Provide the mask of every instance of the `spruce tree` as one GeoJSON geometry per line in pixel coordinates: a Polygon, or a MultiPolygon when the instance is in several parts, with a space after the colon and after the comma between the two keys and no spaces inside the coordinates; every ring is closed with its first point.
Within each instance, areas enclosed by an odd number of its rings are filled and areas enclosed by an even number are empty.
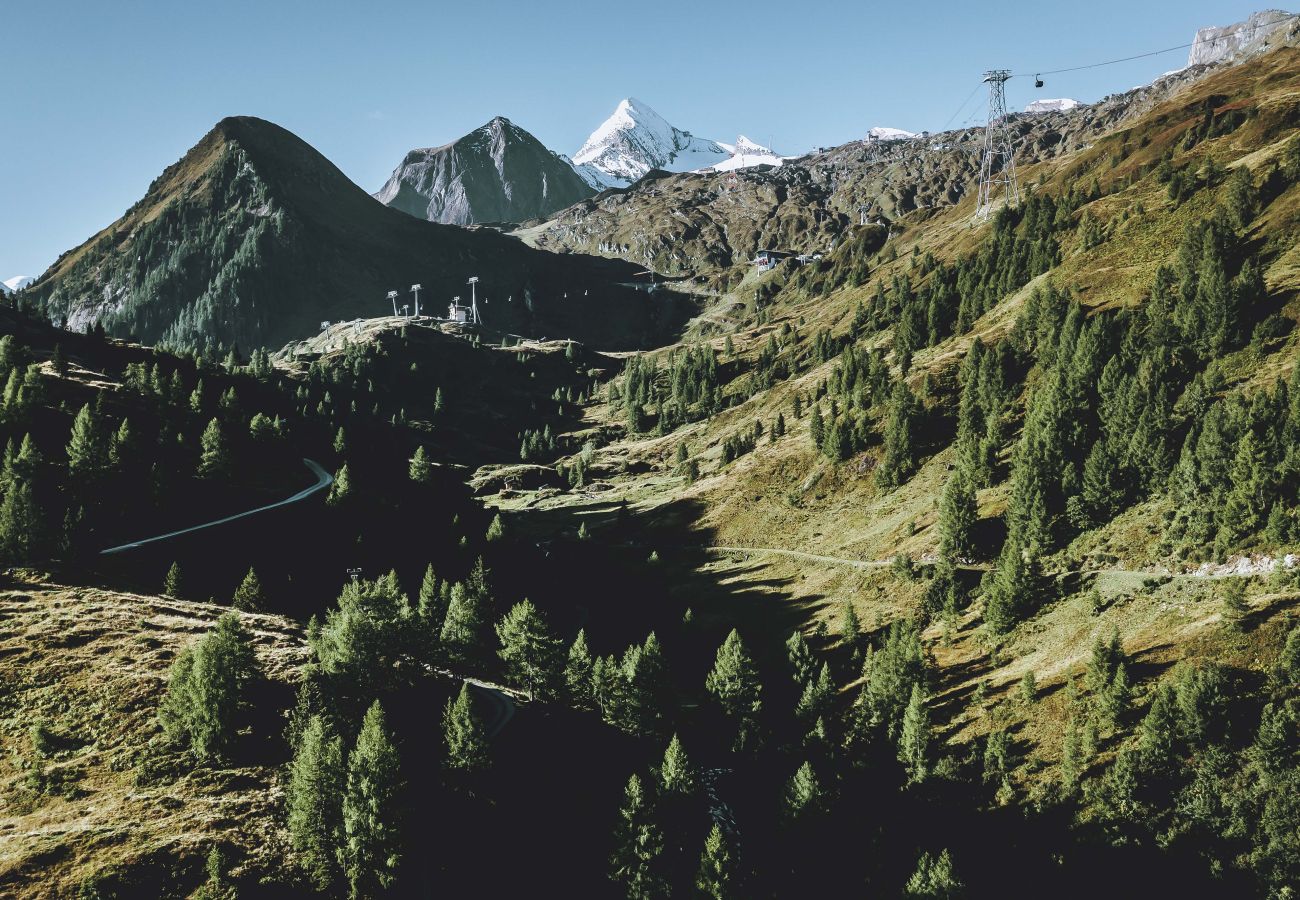
{"type": "Polygon", "coordinates": [[[825,435],[825,424],[821,412],[820,403],[813,405],[812,413],[810,419],[810,440],[815,450],[820,451],[825,435]]]}
{"type": "Polygon", "coordinates": [[[786,784],[783,797],[782,818],[789,826],[797,826],[825,810],[827,799],[826,793],[810,763],[805,761],[786,784]]]}
{"type": "Polygon", "coordinates": [[[973,531],[978,518],[978,506],[973,485],[964,465],[959,465],[945,486],[940,503],[939,523],[940,539],[940,554],[946,559],[953,562],[973,558],[975,551],[973,531]]]}
{"type": "Polygon", "coordinates": [[[162,588],[163,595],[179,599],[184,596],[184,583],[182,571],[179,562],[174,561],[166,573],[162,588]]]}
{"type": "Polygon", "coordinates": [[[223,756],[233,743],[238,723],[248,702],[247,692],[258,673],[250,635],[233,612],[219,618],[215,626],[193,647],[182,652],[173,665],[169,677],[167,692],[159,709],[159,719],[168,737],[174,741],[185,743],[198,758],[209,759],[223,756]]]}
{"type": "Polygon", "coordinates": [[[503,520],[499,511],[491,521],[486,532],[486,541],[490,543],[502,540],[505,536],[506,532],[503,520]]]}
{"type": "Polygon", "coordinates": [[[588,646],[584,628],[580,629],[568,652],[564,675],[565,684],[570,702],[580,709],[590,709],[594,701],[593,669],[594,665],[588,646]]]}
{"type": "Polygon", "coordinates": [[[840,634],[843,646],[851,649],[857,647],[862,637],[862,626],[854,604],[851,598],[847,598],[843,601],[840,625],[840,634]]]}
{"type": "Polygon", "coordinates": [[[402,799],[405,789],[401,776],[399,756],[388,729],[382,706],[375,700],[365,715],[356,746],[348,760],[346,786],[342,801],[342,817],[344,841],[340,849],[340,861],[350,886],[350,895],[353,899],[374,897],[392,888],[401,862],[402,799]]]}
{"type": "Polygon", "coordinates": [[[697,786],[695,773],[678,735],[674,734],[666,750],[659,774],[661,794],[692,794],[697,786]]]}
{"type": "Polygon", "coordinates": [[[706,688],[718,701],[724,714],[731,720],[735,729],[734,749],[739,751],[751,748],[757,739],[758,717],[761,711],[761,689],[757,669],[745,648],[737,631],[733,629],[717,652],[714,666],[706,678],[706,688]]]}
{"type": "Polygon", "coordinates": [[[446,614],[447,603],[449,599],[449,587],[439,580],[430,562],[423,574],[417,602],[417,614],[419,626],[418,652],[431,659],[439,650],[440,636],[446,614]]]}
{"type": "Polygon", "coordinates": [[[925,780],[929,770],[928,756],[931,736],[929,715],[923,690],[919,684],[914,684],[907,706],[904,712],[898,746],[898,758],[907,771],[909,783],[917,783],[925,780]]]}
{"type": "Polygon", "coordinates": [[[695,883],[696,889],[703,895],[711,900],[728,900],[739,896],[739,871],[734,849],[719,825],[715,821],[705,842],[695,883]]]}
{"type": "Polygon", "coordinates": [[[620,818],[615,831],[615,848],[611,858],[611,878],[621,887],[628,900],[650,900],[670,895],[668,886],[659,871],[663,849],[663,836],[656,822],[652,803],[638,775],[632,774],[624,792],[624,802],[619,814],[620,818]]]}
{"type": "Polygon", "coordinates": [[[340,678],[346,686],[363,696],[370,696],[391,686],[400,674],[399,663],[413,643],[412,633],[415,617],[408,598],[402,591],[395,573],[374,580],[362,579],[346,582],[334,608],[327,611],[324,621],[313,631],[309,630],[308,639],[321,670],[326,674],[340,678]]]}
{"type": "Polygon", "coordinates": [[[1225,580],[1224,586],[1221,590],[1222,602],[1222,620],[1225,627],[1232,631],[1240,632],[1244,630],[1250,611],[1250,606],[1246,599],[1246,578],[1230,577],[1225,580]]]}
{"type": "Polygon", "coordinates": [[[514,606],[494,628],[501,645],[498,652],[508,676],[527,690],[531,699],[551,696],[561,670],[559,641],[552,635],[541,614],[528,599],[514,606]]]}
{"type": "Polygon", "coordinates": [[[312,716],[299,737],[295,754],[291,763],[285,792],[289,832],[294,847],[301,857],[309,877],[319,890],[325,891],[336,877],[337,849],[342,839],[342,797],[347,783],[342,741],[320,716],[312,716]]]}
{"type": "Polygon", "coordinates": [[[94,479],[106,469],[108,461],[108,442],[98,415],[90,403],[86,403],[81,409],[75,418],[67,450],[69,474],[73,479],[86,480],[94,479]]]}
{"type": "Polygon", "coordinates": [[[891,395],[884,432],[882,460],[876,470],[876,482],[884,488],[894,488],[906,481],[916,469],[918,452],[914,435],[916,420],[915,401],[904,379],[900,378],[895,384],[891,395]]]}
{"type": "Polygon", "coordinates": [[[265,597],[259,580],[254,570],[251,566],[248,572],[235,592],[232,598],[232,606],[235,610],[257,612],[262,611],[265,605],[265,597]]]}
{"type": "Polygon", "coordinates": [[[791,634],[786,643],[787,655],[792,671],[792,675],[796,685],[802,686],[811,681],[815,674],[815,665],[809,646],[801,630],[796,629],[791,634]]]}
{"type": "Polygon", "coordinates": [[[454,662],[464,665],[480,660],[483,653],[483,634],[486,624],[487,610],[484,596],[464,583],[458,583],[451,589],[449,602],[440,636],[442,646],[454,662]]]}
{"type": "Polygon", "coordinates": [[[444,711],[443,722],[444,740],[447,748],[446,765],[453,770],[468,774],[478,772],[486,768],[489,759],[486,729],[477,711],[472,691],[468,682],[462,682],[461,689],[454,699],[449,699],[444,711]]]}
{"type": "Polygon", "coordinates": [[[416,450],[410,461],[408,472],[410,480],[418,484],[427,484],[431,482],[431,466],[424,448],[421,444],[416,450]]]}
{"type": "Polygon", "coordinates": [[[922,852],[917,868],[904,887],[903,896],[907,900],[957,900],[965,895],[965,887],[955,872],[949,851],[945,848],[937,857],[922,852]]]}
{"type": "Polygon", "coordinates": [[[219,420],[214,417],[206,427],[200,439],[201,451],[198,473],[202,478],[213,478],[225,475],[229,467],[228,452],[219,420]]]}
{"type": "Polygon", "coordinates": [[[341,506],[350,499],[352,492],[348,465],[344,462],[335,473],[326,501],[327,505],[333,507],[341,506]]]}
{"type": "Polygon", "coordinates": [[[26,563],[35,555],[42,529],[41,510],[36,501],[30,478],[14,476],[0,503],[0,560],[8,564],[26,563]]]}

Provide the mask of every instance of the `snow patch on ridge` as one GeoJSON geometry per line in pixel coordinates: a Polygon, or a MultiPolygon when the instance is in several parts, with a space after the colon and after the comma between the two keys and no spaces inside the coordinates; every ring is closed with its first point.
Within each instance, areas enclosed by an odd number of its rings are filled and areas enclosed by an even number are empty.
{"type": "Polygon", "coordinates": [[[1025,113],[1032,113],[1061,112],[1075,109],[1084,105],[1081,101],[1070,98],[1062,98],[1058,99],[1046,99],[1036,100],[1028,104],[1025,108],[1025,113]]]}

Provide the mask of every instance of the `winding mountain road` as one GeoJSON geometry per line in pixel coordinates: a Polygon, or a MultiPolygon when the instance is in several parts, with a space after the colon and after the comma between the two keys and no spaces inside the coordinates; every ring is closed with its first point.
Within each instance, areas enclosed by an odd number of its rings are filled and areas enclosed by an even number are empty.
{"type": "Polygon", "coordinates": [[[301,501],[330,486],[333,482],[333,476],[312,459],[303,458],[303,462],[317,477],[316,483],[283,500],[222,518],[164,534],[142,539],[100,551],[100,555],[111,555],[135,549],[145,545],[170,539],[186,534],[224,524],[301,501]]]}

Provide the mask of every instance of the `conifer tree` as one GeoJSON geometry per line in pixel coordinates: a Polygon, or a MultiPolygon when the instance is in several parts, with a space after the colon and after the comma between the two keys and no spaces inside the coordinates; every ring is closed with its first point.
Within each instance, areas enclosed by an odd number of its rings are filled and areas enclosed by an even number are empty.
{"type": "Polygon", "coordinates": [[[733,629],[717,652],[714,666],[706,678],[706,688],[718,700],[723,712],[732,722],[737,731],[732,749],[743,750],[751,748],[757,739],[758,716],[761,710],[761,689],[757,669],[745,648],[737,631],[733,629]]]}
{"type": "Polygon", "coordinates": [[[256,612],[262,611],[265,605],[265,597],[259,580],[254,570],[251,566],[248,572],[235,592],[232,598],[232,606],[235,610],[256,612]]]}
{"type": "Polygon", "coordinates": [[[411,633],[415,618],[408,598],[402,591],[395,573],[374,580],[362,579],[346,582],[334,608],[327,611],[324,621],[313,631],[309,631],[308,639],[321,670],[328,675],[338,676],[363,696],[370,696],[391,685],[399,674],[398,664],[412,644],[411,633]]]}
{"type": "Polygon", "coordinates": [[[593,662],[587,643],[585,629],[580,629],[568,652],[564,676],[569,699],[579,709],[590,709],[594,701],[593,662]]]}
{"type": "Polygon", "coordinates": [[[102,427],[100,419],[91,404],[87,403],[81,409],[75,418],[69,443],[67,448],[69,475],[75,479],[93,479],[105,470],[108,460],[108,443],[102,427]]]}
{"type": "Polygon", "coordinates": [[[168,570],[165,576],[162,589],[162,593],[166,596],[180,598],[184,596],[183,588],[184,584],[183,575],[181,568],[178,562],[174,561],[168,570]]]}
{"type": "Polygon", "coordinates": [[[120,473],[135,463],[135,455],[138,451],[134,435],[128,419],[124,418],[116,431],[110,439],[108,460],[112,468],[120,473]]]}
{"type": "Polygon", "coordinates": [[[719,825],[715,821],[705,842],[695,883],[697,890],[703,895],[711,900],[728,900],[739,896],[739,872],[734,850],[719,825]]]}
{"type": "Polygon", "coordinates": [[[965,886],[956,875],[949,851],[945,848],[937,857],[922,852],[917,868],[905,885],[903,895],[906,900],[957,900],[965,895],[965,886]]]}
{"type": "Polygon", "coordinates": [[[334,475],[334,478],[327,496],[327,505],[334,507],[340,506],[350,499],[351,495],[350,477],[347,463],[343,463],[334,475]]]}
{"type": "Polygon", "coordinates": [[[233,743],[237,722],[247,704],[246,692],[258,672],[250,636],[235,613],[226,613],[195,646],[182,652],[173,665],[169,677],[167,692],[159,710],[159,718],[164,730],[173,741],[184,742],[198,758],[207,759],[222,756],[233,743]]]}
{"type": "Polygon", "coordinates": [[[805,761],[786,784],[783,801],[783,819],[788,825],[795,826],[824,811],[826,806],[827,795],[810,763],[805,761]]]}
{"type": "Polygon", "coordinates": [[[896,487],[906,481],[916,469],[918,449],[915,445],[914,431],[916,422],[915,400],[904,379],[900,378],[895,384],[891,395],[884,432],[882,460],[876,470],[876,481],[884,488],[896,487]]]}
{"type": "Polygon", "coordinates": [[[481,657],[483,649],[483,634],[487,621],[487,611],[484,597],[466,584],[458,583],[452,587],[448,606],[440,636],[442,646],[454,661],[463,665],[476,661],[481,657]]]}
{"type": "Polygon", "coordinates": [[[820,451],[825,435],[825,425],[821,411],[820,404],[818,403],[813,405],[812,413],[810,419],[810,427],[809,431],[811,443],[816,450],[820,451]]]}
{"type": "Polygon", "coordinates": [[[513,607],[495,628],[501,646],[498,652],[509,677],[526,688],[531,699],[550,696],[560,673],[560,642],[552,635],[541,614],[529,600],[525,599],[513,607]]]}
{"type": "Polygon", "coordinates": [[[500,513],[498,511],[490,523],[486,533],[486,539],[489,543],[502,540],[505,536],[506,532],[504,524],[500,513]]]}
{"type": "Polygon", "coordinates": [[[309,877],[319,890],[326,890],[333,881],[336,871],[336,850],[342,839],[342,813],[341,800],[347,783],[342,741],[320,716],[311,716],[298,740],[285,791],[289,833],[294,847],[301,856],[309,877]]]}
{"type": "Polygon", "coordinates": [[[678,735],[674,734],[666,750],[660,770],[660,789],[662,794],[690,794],[694,792],[696,784],[695,773],[678,735]]]}
{"type": "Polygon", "coordinates": [[[663,836],[655,820],[652,804],[638,775],[633,773],[624,791],[624,803],[620,811],[620,819],[615,832],[615,849],[611,858],[611,877],[622,889],[629,900],[646,900],[668,896],[668,886],[659,871],[661,856],[663,852],[663,836]]]}
{"type": "Polygon", "coordinates": [[[801,630],[795,628],[786,643],[787,655],[792,671],[792,675],[796,684],[802,686],[812,680],[816,671],[810,648],[801,630]]]}
{"type": "Polygon", "coordinates": [[[973,558],[975,552],[973,531],[978,518],[978,506],[972,482],[964,464],[958,467],[945,486],[941,499],[939,516],[940,554],[949,561],[973,558]]]}
{"type": "Polygon", "coordinates": [[[477,711],[469,682],[462,682],[461,689],[454,699],[449,699],[444,711],[443,723],[444,739],[447,749],[446,766],[466,774],[480,771],[486,767],[489,759],[486,729],[477,711]]]}
{"type": "Polygon", "coordinates": [[[991,582],[986,593],[984,618],[986,626],[994,634],[1003,634],[1009,631],[1031,611],[1037,599],[1036,592],[1040,589],[1037,571],[1037,560],[1032,551],[1023,550],[1017,541],[1008,538],[998,559],[991,582]]]}
{"type": "Polygon", "coordinates": [[[862,636],[861,622],[851,598],[847,598],[843,601],[840,625],[840,634],[842,642],[845,647],[852,648],[856,647],[860,641],[862,636]]]}
{"type": "Polygon", "coordinates": [[[903,716],[898,748],[898,757],[907,771],[909,783],[916,783],[925,780],[929,772],[928,763],[929,745],[931,737],[929,715],[923,691],[919,684],[914,684],[903,716]]]}
{"type": "Polygon", "coordinates": [[[220,422],[214,417],[206,427],[200,439],[201,452],[198,470],[200,477],[207,478],[215,478],[223,475],[227,472],[229,465],[228,453],[220,422]]]}
{"type": "Polygon", "coordinates": [[[41,512],[36,500],[30,479],[14,474],[0,504],[0,560],[9,564],[26,563],[35,555],[42,529],[41,512]]]}
{"type": "Polygon", "coordinates": [[[1227,629],[1240,632],[1244,630],[1250,611],[1250,606],[1246,599],[1246,578],[1229,577],[1226,581],[1221,591],[1222,601],[1222,621],[1227,629]]]}
{"type": "Polygon", "coordinates": [[[344,841],[340,849],[340,860],[350,886],[350,895],[353,899],[374,897],[392,888],[401,862],[402,795],[406,789],[401,778],[399,758],[380,702],[375,700],[365,715],[356,746],[348,760],[346,786],[342,801],[342,814],[344,841]]]}
{"type": "Polygon", "coordinates": [[[408,473],[411,480],[418,484],[428,484],[431,480],[431,466],[424,448],[421,444],[416,450],[410,461],[408,473]]]}
{"type": "Polygon", "coordinates": [[[430,563],[423,574],[417,602],[417,613],[423,635],[421,650],[427,654],[433,654],[438,646],[440,634],[445,619],[449,595],[449,587],[441,582],[430,563]]]}

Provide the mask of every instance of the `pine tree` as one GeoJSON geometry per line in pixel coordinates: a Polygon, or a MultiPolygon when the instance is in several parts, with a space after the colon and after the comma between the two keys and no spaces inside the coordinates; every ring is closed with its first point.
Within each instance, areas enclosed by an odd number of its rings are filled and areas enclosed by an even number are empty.
{"type": "Polygon", "coordinates": [[[328,506],[335,507],[340,506],[350,499],[351,495],[350,479],[348,466],[345,462],[335,473],[326,501],[328,506]]]}
{"type": "Polygon", "coordinates": [[[820,451],[825,435],[825,424],[821,412],[820,403],[813,405],[812,413],[810,419],[810,440],[815,450],[820,451]]]}
{"type": "Polygon", "coordinates": [[[332,443],[332,449],[336,455],[341,456],[347,451],[347,440],[344,428],[340,426],[336,433],[332,443]]]}
{"type": "Polygon", "coordinates": [[[322,673],[340,678],[347,686],[363,696],[371,696],[392,685],[401,672],[398,665],[413,643],[412,634],[415,617],[408,598],[402,591],[394,572],[373,580],[362,579],[346,582],[334,608],[327,611],[324,621],[308,633],[308,639],[322,673]]]}
{"type": "Polygon", "coordinates": [[[138,450],[134,436],[128,419],[124,418],[110,440],[108,459],[111,466],[114,470],[121,472],[134,464],[138,450]]]}
{"type": "Polygon", "coordinates": [[[594,699],[593,669],[594,664],[588,648],[585,630],[580,629],[568,653],[564,676],[570,702],[580,709],[591,709],[594,699]]]}
{"type": "Polygon", "coordinates": [[[290,837],[313,883],[323,892],[332,884],[336,871],[336,849],[342,839],[342,813],[341,800],[347,783],[342,741],[320,716],[312,716],[298,739],[296,751],[290,766],[285,794],[290,837]]]}
{"type": "Polygon", "coordinates": [[[1246,599],[1246,578],[1229,577],[1225,582],[1221,591],[1222,601],[1222,621],[1227,629],[1239,632],[1245,630],[1245,625],[1250,613],[1250,606],[1246,599]]]}
{"type": "Polygon", "coordinates": [[[965,887],[955,872],[949,851],[945,848],[936,858],[927,853],[922,853],[917,868],[904,887],[903,897],[909,900],[955,900],[965,895],[965,887]]]}
{"type": "Polygon", "coordinates": [[[108,458],[108,443],[99,418],[91,404],[87,403],[81,409],[75,418],[69,443],[67,448],[69,475],[75,479],[94,479],[106,469],[108,458]]]}
{"type": "Polygon", "coordinates": [[[706,840],[695,882],[695,886],[700,893],[712,900],[727,900],[739,896],[739,875],[737,862],[734,850],[719,825],[715,821],[706,840]]]}
{"type": "Polygon", "coordinates": [[[815,673],[814,661],[808,644],[801,630],[796,629],[791,634],[786,643],[787,657],[790,663],[795,684],[801,686],[811,681],[815,673]]]}
{"type": "Polygon", "coordinates": [[[365,715],[356,746],[348,760],[346,786],[342,801],[343,843],[340,849],[340,861],[348,880],[351,898],[370,898],[387,891],[393,886],[401,859],[401,821],[402,799],[405,789],[401,778],[399,757],[388,729],[382,706],[375,700],[365,715]]]}
{"type": "Polygon", "coordinates": [[[487,766],[489,759],[486,729],[475,707],[474,697],[468,682],[463,682],[460,691],[454,699],[449,699],[444,711],[443,721],[444,739],[447,748],[446,765],[453,770],[468,774],[480,771],[487,766]]]}
{"type": "Polygon", "coordinates": [[[165,576],[162,589],[162,593],[166,596],[177,598],[182,598],[184,595],[183,587],[184,583],[182,571],[178,562],[174,561],[168,570],[165,576]]]}
{"type": "Polygon", "coordinates": [[[840,634],[843,645],[848,648],[855,648],[861,640],[862,632],[861,622],[852,599],[847,598],[843,601],[840,625],[840,634]]]}
{"type": "Polygon", "coordinates": [[[561,670],[559,641],[552,635],[541,614],[529,600],[525,599],[513,607],[495,628],[501,646],[498,652],[508,675],[515,683],[524,685],[531,699],[551,696],[561,670]]]}
{"type": "Polygon", "coordinates": [[[800,824],[825,810],[827,797],[810,763],[805,761],[787,783],[784,792],[782,813],[784,822],[792,826],[800,824]]]}
{"type": "Polygon", "coordinates": [[[931,737],[929,715],[923,690],[919,684],[914,684],[903,716],[898,748],[898,757],[907,771],[909,783],[923,782],[928,774],[928,763],[929,745],[931,737]]]}
{"type": "Polygon", "coordinates": [[[219,477],[227,472],[229,465],[228,453],[220,423],[217,418],[213,418],[206,427],[201,437],[201,453],[198,471],[199,477],[208,478],[219,477]]]}
{"type": "Polygon", "coordinates": [[[660,859],[663,852],[663,836],[656,822],[652,805],[639,776],[632,774],[624,792],[624,803],[620,811],[620,820],[615,832],[615,849],[611,859],[611,878],[620,885],[629,900],[649,900],[670,895],[668,886],[659,871],[660,859]]]}
{"type": "Polygon", "coordinates": [[[504,524],[500,513],[498,512],[494,517],[490,523],[486,533],[486,539],[489,543],[502,540],[505,536],[506,532],[504,524]]]}
{"type": "Polygon", "coordinates": [[[960,464],[945,486],[941,499],[939,516],[940,554],[946,559],[953,562],[973,558],[975,551],[973,530],[978,519],[978,505],[973,485],[964,465],[960,464]]]}
{"type": "Polygon", "coordinates": [[[736,733],[733,750],[749,749],[757,739],[758,717],[761,711],[761,689],[757,669],[745,648],[737,631],[733,629],[717,652],[714,666],[706,678],[706,689],[715,696],[726,716],[732,720],[736,733]]]}
{"type": "Polygon", "coordinates": [[[440,636],[442,646],[454,661],[462,665],[472,663],[481,657],[483,650],[483,634],[487,621],[486,598],[465,584],[458,583],[451,589],[449,602],[440,636]]]}
{"type": "Polygon", "coordinates": [[[33,557],[39,544],[42,529],[41,512],[35,497],[30,479],[18,476],[14,476],[0,503],[0,560],[9,564],[27,563],[33,557]]]}
{"type": "Polygon", "coordinates": [[[232,598],[232,607],[237,610],[255,612],[262,611],[265,605],[265,597],[259,580],[254,570],[251,566],[248,572],[235,592],[232,598]]]}
{"type": "Polygon", "coordinates": [[[409,476],[412,481],[418,484],[428,484],[432,481],[431,466],[424,448],[421,444],[416,450],[409,463],[409,476]]]}
{"type": "Polygon", "coordinates": [[[159,710],[159,719],[168,737],[174,741],[186,743],[190,750],[202,760],[223,756],[233,742],[237,723],[247,703],[246,692],[258,673],[250,635],[233,612],[219,618],[215,626],[193,647],[182,652],[173,665],[169,677],[167,692],[159,710]]]}
{"type": "Polygon", "coordinates": [[[1075,720],[1072,716],[1068,723],[1063,742],[1062,759],[1060,770],[1060,777],[1062,790],[1067,797],[1073,796],[1078,787],[1084,766],[1081,735],[1075,720]]]}
{"type": "Polygon", "coordinates": [[[908,479],[915,470],[917,463],[914,433],[916,422],[916,402],[904,379],[900,378],[895,384],[891,395],[884,432],[882,460],[876,470],[876,481],[884,488],[896,487],[908,479]]]}
{"type": "Polygon", "coordinates": [[[695,773],[677,734],[674,734],[666,750],[660,770],[660,788],[662,794],[690,794],[694,792],[696,784],[695,773]]]}
{"type": "Polygon", "coordinates": [[[986,593],[984,618],[986,626],[994,634],[1003,634],[1009,631],[1031,611],[1038,597],[1039,583],[1036,556],[1030,551],[1023,550],[1017,541],[1008,538],[998,559],[991,583],[986,593]]]}

